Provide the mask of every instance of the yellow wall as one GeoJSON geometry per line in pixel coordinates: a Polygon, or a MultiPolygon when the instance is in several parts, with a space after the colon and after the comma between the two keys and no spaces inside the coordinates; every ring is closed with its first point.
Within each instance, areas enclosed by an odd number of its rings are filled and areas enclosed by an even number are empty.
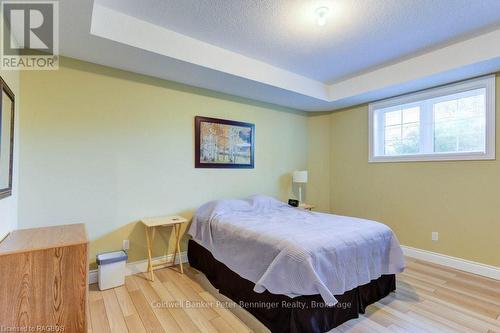
{"type": "Polygon", "coordinates": [[[314,116],[309,118],[308,126],[309,130],[308,145],[308,181],[306,191],[306,201],[314,205],[316,211],[326,212],[330,212],[331,168],[331,149],[330,145],[331,137],[330,114],[323,114],[314,116]]]}
{"type": "MultiPolygon", "coordinates": [[[[405,245],[475,261],[500,267],[500,161],[460,161],[438,162],[376,163],[368,163],[368,106],[364,105],[332,113],[326,121],[323,116],[309,118],[311,136],[315,129],[323,130],[326,122],[331,127],[330,142],[318,149],[331,152],[331,164],[328,172],[324,172],[322,176],[330,181],[330,206],[333,213],[356,216],[380,221],[389,225],[396,233],[401,243],[405,245]],[[431,241],[431,231],[439,231],[439,241],[431,241]]],[[[309,164],[314,166],[322,171],[324,160],[318,153],[315,158],[309,160],[309,164]]],[[[496,110],[500,110],[500,79],[497,74],[496,110]]],[[[497,111],[497,153],[500,146],[500,116],[497,111]]]]}
{"type": "MultiPolygon", "coordinates": [[[[21,128],[19,222],[21,228],[58,224],[85,222],[91,239],[90,260],[94,261],[96,252],[120,249],[123,239],[131,239],[130,260],[134,261],[145,258],[145,240],[142,227],[135,222],[142,217],[166,214],[183,214],[190,218],[194,208],[207,201],[222,198],[242,197],[258,193],[274,195],[282,199],[289,198],[291,187],[290,171],[307,167],[307,140],[308,122],[304,113],[206,91],[75,60],[63,58],[58,71],[26,71],[21,74],[21,86],[24,97],[20,122],[21,128]],[[224,118],[255,123],[256,128],[255,169],[194,169],[194,119],[196,115],[224,118]]],[[[171,238],[169,232],[163,232],[157,239],[154,256],[164,254],[162,243],[171,238]]]]}

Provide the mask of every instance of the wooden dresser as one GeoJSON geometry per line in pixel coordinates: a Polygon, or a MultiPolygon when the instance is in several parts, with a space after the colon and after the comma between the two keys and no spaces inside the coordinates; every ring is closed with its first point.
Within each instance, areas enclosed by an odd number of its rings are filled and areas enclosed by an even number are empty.
{"type": "Polygon", "coordinates": [[[88,242],[84,224],[67,225],[41,228],[18,230],[11,232],[0,244],[0,326],[5,330],[24,332],[86,332],[86,308],[88,264],[87,250],[88,242]]]}

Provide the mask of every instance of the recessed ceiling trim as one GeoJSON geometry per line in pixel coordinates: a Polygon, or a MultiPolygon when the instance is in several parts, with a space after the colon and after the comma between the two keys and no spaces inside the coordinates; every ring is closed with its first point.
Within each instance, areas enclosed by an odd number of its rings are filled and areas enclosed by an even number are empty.
{"type": "MultiPolygon", "coordinates": [[[[208,75],[199,77],[196,85],[254,99],[309,111],[323,111],[341,108],[385,98],[498,71],[500,70],[500,29],[496,30],[431,51],[354,77],[330,84],[320,82],[229,50],[204,42],[106,7],[95,1],[93,7],[90,31],[91,35],[117,42],[125,46],[163,56],[166,62],[178,60],[188,65],[200,66],[213,73],[228,74],[232,77],[227,82],[238,79],[242,82],[236,86],[226,85],[223,81],[204,82],[214,76],[208,75]],[[254,88],[256,83],[269,90],[269,94],[257,93],[254,88]],[[240,91],[245,86],[249,87],[247,91],[240,91]],[[294,102],[303,99],[299,106],[294,102]],[[275,93],[275,97],[268,96],[275,93]]],[[[126,67],[144,68],[139,64],[129,63],[126,67]]],[[[170,75],[167,79],[178,80],[170,75]]],[[[114,66],[110,62],[102,64],[114,66]]],[[[162,79],[165,74],[158,74],[162,79]]],[[[177,79],[182,82],[182,78],[177,79]]]]}
{"type": "Polygon", "coordinates": [[[198,40],[133,17],[94,3],[91,27],[91,34],[176,59],[248,79],[284,89],[321,100],[328,101],[327,86],[322,83],[245,56],[198,40]]]}
{"type": "MultiPolygon", "coordinates": [[[[456,71],[455,76],[460,77],[460,72],[468,73],[467,66],[474,64],[483,64],[490,61],[490,71],[495,71],[500,70],[500,29],[494,31],[444,47],[391,65],[332,84],[328,87],[330,101],[340,100],[356,95],[384,88],[398,85],[427,78],[431,79],[434,75],[456,71]]],[[[487,74],[478,72],[477,75],[487,74]]],[[[465,76],[460,79],[469,77],[465,76]]]]}

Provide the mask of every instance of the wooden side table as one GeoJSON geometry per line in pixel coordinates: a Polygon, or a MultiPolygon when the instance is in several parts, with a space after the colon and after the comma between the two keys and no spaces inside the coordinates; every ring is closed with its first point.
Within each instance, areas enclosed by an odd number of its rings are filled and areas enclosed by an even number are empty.
{"type": "Polygon", "coordinates": [[[299,206],[299,208],[306,210],[312,211],[315,207],[316,206],[304,203],[301,203],[299,206]]]}
{"type": "Polygon", "coordinates": [[[181,216],[164,216],[160,217],[146,218],[141,220],[145,227],[146,239],[147,243],[148,259],[148,268],[147,270],[150,275],[151,281],[154,281],[154,276],[153,271],[154,267],[163,266],[169,262],[166,262],[152,265],[152,246],[155,236],[156,227],[172,227],[175,234],[176,239],[176,243],[172,265],[175,264],[176,255],[179,254],[179,258],[180,268],[181,274],[183,274],[183,269],[182,260],[180,257],[180,234],[181,224],[187,222],[188,220],[181,216]]]}

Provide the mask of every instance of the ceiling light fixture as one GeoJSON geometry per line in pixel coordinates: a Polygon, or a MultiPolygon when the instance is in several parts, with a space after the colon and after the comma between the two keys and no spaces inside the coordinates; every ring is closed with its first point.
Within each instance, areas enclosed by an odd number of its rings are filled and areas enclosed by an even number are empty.
{"type": "Polygon", "coordinates": [[[326,24],[326,20],[330,10],[328,7],[325,6],[321,6],[323,7],[320,7],[315,10],[316,18],[316,22],[319,26],[323,26],[326,24]]]}

